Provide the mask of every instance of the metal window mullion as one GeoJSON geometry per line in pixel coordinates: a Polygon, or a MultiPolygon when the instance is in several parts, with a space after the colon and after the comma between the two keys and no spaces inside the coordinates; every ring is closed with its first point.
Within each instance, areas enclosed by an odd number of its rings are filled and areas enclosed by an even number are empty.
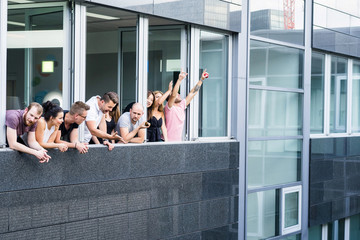
{"type": "Polygon", "coordinates": [[[7,67],[7,12],[7,1],[0,1],[0,86],[2,86],[0,92],[0,110],[1,108],[0,115],[0,148],[4,146],[6,142],[5,129],[6,106],[6,95],[7,97],[6,88],[7,90],[6,83],[7,85],[6,79],[7,71],[6,73],[7,67]]]}
{"type": "Polygon", "coordinates": [[[322,240],[328,240],[328,226],[329,225],[325,224],[323,225],[322,226],[322,235],[321,233],[322,237],[322,240]]]}
{"type": "Polygon", "coordinates": [[[232,87],[232,65],[233,67],[232,58],[232,53],[233,49],[232,44],[233,42],[232,35],[229,35],[228,40],[228,50],[227,48],[228,63],[226,67],[227,67],[228,76],[226,81],[227,81],[227,126],[226,136],[231,136],[231,118],[232,100],[231,102],[232,96],[232,91],[231,93],[232,87]]]}
{"type": "Polygon", "coordinates": [[[70,65],[71,59],[71,16],[69,8],[65,4],[63,7],[63,36],[64,40],[63,50],[63,54],[62,85],[62,100],[63,98],[62,107],[64,109],[70,109],[71,101],[71,91],[70,93],[71,85],[70,81],[71,77],[70,65]]]}
{"type": "MultiPolygon", "coordinates": [[[[75,4],[74,14],[73,33],[73,43],[74,47],[73,52],[73,70],[74,68],[72,79],[73,88],[72,97],[72,101],[81,101],[85,102],[86,93],[86,33],[87,35],[86,28],[87,20],[86,15],[87,7],[77,4],[75,4]]],[[[79,140],[83,142],[84,132],[84,124],[81,124],[79,130],[79,140]]]]}
{"type": "Polygon", "coordinates": [[[344,240],[350,240],[350,218],[345,218],[344,231],[344,240]]]}
{"type": "Polygon", "coordinates": [[[350,135],[352,131],[352,85],[353,81],[352,80],[353,64],[353,60],[349,58],[348,63],[347,84],[347,118],[346,129],[346,133],[350,135]]]}
{"type": "MultiPolygon", "coordinates": [[[[147,65],[148,59],[148,46],[149,24],[149,20],[145,16],[139,15],[138,19],[137,30],[137,92],[136,101],[143,105],[145,110],[147,97],[148,73],[148,69],[147,65]]],[[[147,111],[144,111],[144,116],[146,120],[147,117],[147,111]]]]}
{"type": "Polygon", "coordinates": [[[331,56],[327,54],[325,56],[325,60],[324,79],[324,133],[325,135],[329,135],[330,133],[330,108],[331,82],[331,56]]]}
{"type": "MultiPolygon", "coordinates": [[[[199,79],[200,54],[200,29],[199,29],[195,27],[191,27],[191,53],[190,51],[191,59],[190,63],[191,65],[190,72],[187,79],[189,79],[189,92],[191,89],[191,87],[195,85],[197,79],[199,79]]],[[[199,97],[195,97],[192,101],[188,106],[190,109],[189,139],[194,139],[198,138],[199,120],[199,97]]],[[[183,93],[182,89],[180,93],[183,93]]]]}

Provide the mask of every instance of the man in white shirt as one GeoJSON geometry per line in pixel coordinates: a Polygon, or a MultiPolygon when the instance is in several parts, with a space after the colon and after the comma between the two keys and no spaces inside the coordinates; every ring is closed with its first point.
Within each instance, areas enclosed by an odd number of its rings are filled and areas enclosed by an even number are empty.
{"type": "MultiPolygon", "coordinates": [[[[91,143],[90,141],[93,136],[106,139],[124,142],[124,140],[116,132],[111,135],[104,131],[98,129],[99,123],[105,124],[104,114],[109,112],[119,103],[118,96],[115,92],[107,92],[100,99],[100,96],[94,96],[85,103],[90,106],[85,122],[84,140],[91,143]]],[[[115,147],[109,142],[104,140],[104,145],[107,145],[109,150],[111,150],[115,147]]],[[[106,129],[106,125],[104,127],[100,129],[106,129]]]]}

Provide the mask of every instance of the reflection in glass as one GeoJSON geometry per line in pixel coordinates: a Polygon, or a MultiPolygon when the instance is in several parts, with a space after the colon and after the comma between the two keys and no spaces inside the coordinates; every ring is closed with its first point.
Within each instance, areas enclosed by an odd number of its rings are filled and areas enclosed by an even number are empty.
{"type": "Polygon", "coordinates": [[[325,56],[324,54],[314,53],[312,54],[311,69],[311,103],[310,122],[311,134],[319,133],[323,133],[324,129],[324,76],[325,56]]]}
{"type": "Polygon", "coordinates": [[[248,184],[249,188],[270,186],[271,185],[295,182],[300,180],[301,167],[300,169],[301,162],[302,142],[301,140],[269,140],[265,141],[249,141],[248,146],[248,184]]]}
{"type": "Polygon", "coordinates": [[[95,95],[102,95],[106,92],[120,90],[120,109],[123,110],[128,102],[133,102],[136,98],[136,28],[137,15],[133,13],[116,9],[99,6],[88,6],[87,8],[86,61],[86,100],[95,95]]]}
{"type": "Polygon", "coordinates": [[[347,112],[347,60],[343,58],[337,57],[332,57],[331,62],[331,87],[330,92],[331,90],[330,101],[330,132],[335,133],[346,132],[347,112]]]}
{"type": "Polygon", "coordinates": [[[321,238],[322,236],[322,225],[317,225],[319,226],[313,226],[308,229],[309,238],[307,239],[323,239],[321,238]]]}
{"type": "Polygon", "coordinates": [[[199,108],[199,137],[208,137],[227,136],[227,113],[228,63],[228,38],[226,35],[203,31],[201,31],[200,42],[200,69],[199,74],[201,74],[203,69],[207,69],[210,74],[209,78],[205,80],[200,91],[199,96],[200,101],[199,108]]]}
{"type": "Polygon", "coordinates": [[[248,194],[247,205],[247,240],[258,240],[267,238],[272,237],[278,235],[278,231],[277,228],[279,220],[279,213],[277,207],[279,203],[278,198],[278,190],[271,190],[269,191],[259,192],[248,194]]]}
{"type": "Polygon", "coordinates": [[[158,90],[164,92],[168,91],[168,86],[170,81],[178,79],[178,76],[181,69],[181,63],[180,59],[181,51],[181,28],[177,27],[173,27],[169,26],[168,29],[158,29],[150,27],[149,32],[149,52],[148,57],[149,61],[148,76],[148,89],[154,91],[158,90]]]}
{"type": "Polygon", "coordinates": [[[282,92],[259,90],[251,89],[249,99],[249,127],[248,129],[249,137],[278,136],[295,136],[302,135],[302,94],[289,92],[282,92]]]}
{"type": "Polygon", "coordinates": [[[250,85],[256,85],[269,86],[287,88],[303,88],[303,51],[298,49],[286,47],[258,41],[251,41],[250,60],[250,85]]]}
{"type": "Polygon", "coordinates": [[[360,239],[360,216],[358,213],[357,215],[351,216],[350,219],[350,239],[360,239]]]}
{"type": "Polygon", "coordinates": [[[304,0],[269,0],[265,1],[261,0],[250,0],[251,24],[250,26],[251,30],[251,34],[254,35],[301,45],[304,45],[304,0]]]}
{"type": "Polygon", "coordinates": [[[354,60],[353,65],[352,85],[352,132],[360,132],[360,62],[354,60]]]}
{"type": "Polygon", "coordinates": [[[36,102],[40,103],[49,100],[62,105],[63,101],[62,96],[63,66],[63,48],[64,44],[63,19],[63,8],[59,7],[12,9],[9,5],[8,16],[8,36],[7,67],[7,109],[18,109],[26,107],[31,102],[36,102]],[[52,67],[51,71],[45,69],[44,61],[52,67]],[[51,41],[54,36],[58,37],[59,41],[51,41]],[[27,38],[24,37],[26,33],[27,38]]]}
{"type": "Polygon", "coordinates": [[[299,192],[291,192],[293,193],[289,193],[285,194],[285,210],[284,208],[285,214],[284,224],[285,228],[300,224],[299,223],[299,192]]]}

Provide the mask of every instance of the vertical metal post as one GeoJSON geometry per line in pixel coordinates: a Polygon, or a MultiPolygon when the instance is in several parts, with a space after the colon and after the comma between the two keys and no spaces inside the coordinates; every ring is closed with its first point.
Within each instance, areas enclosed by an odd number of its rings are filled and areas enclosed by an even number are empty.
{"type": "Polygon", "coordinates": [[[311,65],[312,53],[311,44],[312,36],[311,38],[312,30],[312,0],[305,0],[305,40],[304,75],[304,84],[303,117],[303,136],[302,159],[302,208],[301,229],[302,239],[308,239],[308,225],[309,191],[309,161],[310,156],[309,152],[310,140],[310,112],[307,108],[310,106],[311,96],[311,65]]]}
{"type": "Polygon", "coordinates": [[[232,106],[234,117],[233,115],[232,133],[239,142],[239,195],[238,239],[246,239],[246,232],[247,226],[246,222],[247,214],[247,157],[248,133],[247,126],[248,112],[248,102],[249,89],[248,85],[249,67],[249,41],[250,35],[249,26],[250,22],[249,19],[250,15],[249,10],[249,0],[242,0],[242,6],[241,33],[234,37],[233,48],[236,58],[233,59],[233,98],[232,100],[234,104],[232,106]]]}
{"type": "MultiPolygon", "coordinates": [[[[146,110],[146,106],[148,79],[148,41],[149,27],[149,23],[148,18],[140,15],[138,19],[137,30],[137,89],[137,97],[136,95],[137,102],[141,103],[146,110]]],[[[144,111],[145,120],[147,116],[147,111],[144,111]]]]}
{"type": "Polygon", "coordinates": [[[6,88],[7,80],[6,78],[7,74],[7,37],[7,1],[0,1],[0,87],[1,85],[0,92],[0,147],[4,147],[6,142],[5,129],[6,104],[6,98],[7,94],[6,92],[7,86],[6,88]]]}

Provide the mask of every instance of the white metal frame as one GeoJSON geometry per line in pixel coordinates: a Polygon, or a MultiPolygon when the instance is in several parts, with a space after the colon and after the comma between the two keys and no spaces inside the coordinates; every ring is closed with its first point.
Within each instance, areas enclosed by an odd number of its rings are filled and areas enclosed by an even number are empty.
{"type": "MultiPolygon", "coordinates": [[[[67,3],[63,2],[58,3],[42,3],[26,4],[10,5],[7,9],[26,9],[33,8],[56,7],[63,7],[63,32],[64,42],[62,54],[63,54],[63,67],[62,72],[63,80],[62,82],[63,108],[70,108],[70,70],[69,72],[70,64],[70,49],[71,43],[70,30],[71,26],[70,21],[70,14],[68,10],[67,3]]],[[[24,100],[30,101],[30,99],[26,99],[24,100]]]]}
{"type": "Polygon", "coordinates": [[[0,94],[0,109],[3,109],[0,112],[0,148],[5,146],[6,140],[5,132],[6,102],[6,92],[7,86],[6,88],[7,80],[6,78],[7,74],[7,38],[5,37],[7,34],[7,1],[0,1],[0,87],[1,85],[0,94]]]}
{"type": "MultiPolygon", "coordinates": [[[[199,66],[200,60],[199,52],[200,50],[200,34],[202,30],[226,35],[228,37],[227,58],[227,118],[226,122],[227,122],[226,136],[220,137],[199,137],[198,133],[199,125],[199,103],[200,105],[199,95],[195,96],[189,106],[191,106],[190,113],[190,118],[189,135],[191,140],[203,141],[214,140],[229,139],[231,135],[231,117],[232,81],[231,82],[232,76],[232,38],[231,34],[225,34],[221,32],[217,32],[213,30],[203,29],[196,27],[191,27],[191,49],[190,56],[191,68],[189,76],[189,90],[197,83],[200,78],[199,72],[200,64],[199,66]]],[[[211,75],[211,69],[207,69],[209,70],[211,75]]]]}
{"type": "MultiPolygon", "coordinates": [[[[149,23],[149,19],[143,15],[139,15],[138,19],[137,28],[137,85],[137,97],[136,95],[137,102],[141,103],[144,106],[146,106],[147,95],[148,71],[148,43],[149,23]]],[[[147,119],[147,111],[144,111],[144,118],[147,119]]]]}
{"type": "Polygon", "coordinates": [[[281,234],[283,235],[287,234],[301,230],[302,209],[302,186],[300,185],[298,186],[297,186],[286,188],[281,189],[281,234]],[[285,195],[291,193],[298,193],[298,224],[289,227],[285,227],[285,195]]]}

